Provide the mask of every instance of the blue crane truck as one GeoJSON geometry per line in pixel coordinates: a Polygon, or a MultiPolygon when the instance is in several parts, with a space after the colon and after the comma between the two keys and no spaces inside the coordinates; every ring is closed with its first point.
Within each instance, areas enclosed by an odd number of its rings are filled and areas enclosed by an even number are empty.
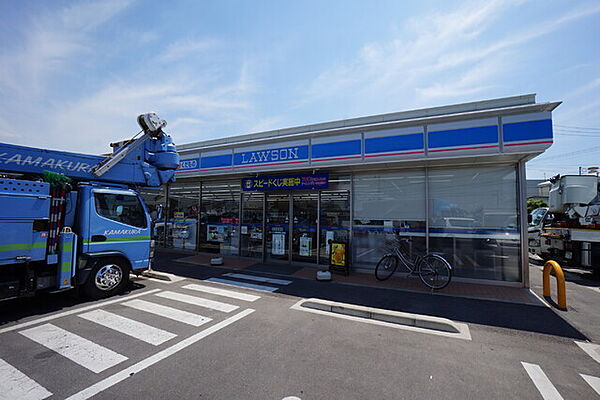
{"type": "Polygon", "coordinates": [[[79,287],[85,295],[94,298],[106,297],[122,291],[127,285],[130,272],[137,273],[149,268],[153,255],[154,243],[151,239],[151,218],[148,210],[136,188],[156,187],[174,180],[174,173],[179,165],[179,156],[170,136],[162,132],[167,123],[152,112],[137,117],[142,130],[130,140],[111,144],[114,152],[106,157],[42,149],[0,143],[0,300],[34,295],[38,291],[61,291],[79,287]]]}

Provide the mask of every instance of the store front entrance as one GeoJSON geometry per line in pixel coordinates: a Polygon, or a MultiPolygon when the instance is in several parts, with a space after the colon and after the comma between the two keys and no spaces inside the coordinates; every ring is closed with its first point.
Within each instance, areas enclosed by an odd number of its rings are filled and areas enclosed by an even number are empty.
{"type": "Polygon", "coordinates": [[[244,193],[242,197],[241,255],[264,259],[267,262],[299,262],[315,264],[327,262],[328,240],[348,240],[350,217],[349,191],[321,191],[282,193],[244,193]]]}
{"type": "Polygon", "coordinates": [[[295,261],[317,263],[317,251],[318,193],[295,193],[293,194],[266,194],[265,247],[265,253],[268,261],[283,261],[288,262],[295,261]]]}

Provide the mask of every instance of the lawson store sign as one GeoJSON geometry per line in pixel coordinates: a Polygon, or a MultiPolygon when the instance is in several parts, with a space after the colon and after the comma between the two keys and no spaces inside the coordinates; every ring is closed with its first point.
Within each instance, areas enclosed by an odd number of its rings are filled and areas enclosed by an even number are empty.
{"type": "Polygon", "coordinates": [[[303,145],[301,146],[293,146],[262,150],[251,151],[235,153],[233,159],[235,166],[239,166],[260,164],[278,162],[293,162],[299,160],[308,160],[308,145],[303,145]]]}
{"type": "Polygon", "coordinates": [[[428,124],[397,128],[375,129],[363,132],[353,132],[331,135],[316,134],[308,139],[275,141],[261,146],[238,146],[234,143],[225,146],[219,150],[204,150],[200,148],[196,154],[184,154],[177,175],[184,176],[225,173],[235,171],[272,171],[289,169],[295,167],[342,165],[441,158],[487,155],[497,155],[505,153],[528,153],[545,150],[553,142],[551,112],[540,112],[527,114],[482,118],[446,123],[428,124]]]}

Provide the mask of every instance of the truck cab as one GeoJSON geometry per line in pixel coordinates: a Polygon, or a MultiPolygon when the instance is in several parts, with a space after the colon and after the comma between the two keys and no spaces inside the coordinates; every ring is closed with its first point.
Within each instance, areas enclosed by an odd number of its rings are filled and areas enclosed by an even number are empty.
{"type": "Polygon", "coordinates": [[[174,171],[179,167],[179,158],[172,140],[161,129],[167,124],[152,112],[138,117],[144,136],[113,144],[113,155],[105,157],[33,148],[0,143],[0,252],[0,300],[32,295],[41,290],[60,291],[80,287],[91,298],[103,298],[122,291],[127,285],[130,272],[138,273],[150,267],[154,246],[151,236],[151,218],[148,210],[136,189],[161,185],[174,180],[174,171]]]}
{"type": "Polygon", "coordinates": [[[542,233],[544,225],[547,221],[551,220],[550,214],[548,211],[548,207],[541,207],[543,208],[538,208],[532,211],[530,215],[528,227],[528,236],[529,250],[530,252],[539,256],[541,255],[541,249],[542,243],[540,235],[542,233]]]}

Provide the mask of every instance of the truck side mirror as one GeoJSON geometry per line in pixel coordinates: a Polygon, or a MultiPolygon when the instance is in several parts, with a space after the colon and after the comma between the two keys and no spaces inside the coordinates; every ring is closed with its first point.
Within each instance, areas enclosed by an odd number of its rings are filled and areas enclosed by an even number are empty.
{"type": "Polygon", "coordinates": [[[530,214],[528,214],[528,223],[530,224],[532,221],[532,215],[530,214]]]}

